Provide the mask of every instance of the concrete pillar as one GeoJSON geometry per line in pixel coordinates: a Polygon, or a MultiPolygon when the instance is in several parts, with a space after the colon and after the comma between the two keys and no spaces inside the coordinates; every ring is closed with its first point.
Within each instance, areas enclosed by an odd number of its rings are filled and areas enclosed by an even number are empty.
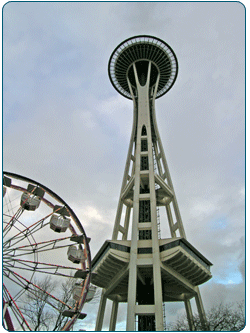
{"type": "Polygon", "coordinates": [[[115,331],[116,323],[117,319],[118,307],[119,304],[117,299],[113,301],[112,305],[111,318],[110,317],[109,331],[115,331]]]}
{"type": "Polygon", "coordinates": [[[208,325],[207,323],[206,316],[202,301],[199,289],[197,286],[196,291],[195,299],[197,307],[197,308],[201,323],[203,329],[206,330],[208,329],[208,325]]]}
{"type": "Polygon", "coordinates": [[[98,312],[96,323],[95,331],[101,331],[102,329],[103,322],[105,310],[107,298],[104,294],[105,293],[105,289],[103,289],[100,301],[98,312]]]}
{"type": "Polygon", "coordinates": [[[192,310],[190,300],[187,299],[183,302],[185,303],[185,307],[188,321],[190,331],[194,331],[194,323],[192,310]]]}

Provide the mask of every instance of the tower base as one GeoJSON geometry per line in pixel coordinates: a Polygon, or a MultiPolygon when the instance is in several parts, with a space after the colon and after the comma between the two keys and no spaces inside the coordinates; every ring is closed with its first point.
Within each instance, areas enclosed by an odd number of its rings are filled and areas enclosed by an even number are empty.
{"type": "MultiPolygon", "coordinates": [[[[197,307],[202,320],[206,326],[205,314],[199,292],[198,285],[208,281],[211,277],[210,269],[211,263],[184,238],[159,239],[160,260],[162,288],[162,296],[163,302],[184,301],[189,323],[190,329],[193,330],[193,320],[190,299],[195,297],[197,307]]],[[[97,321],[96,330],[101,331],[107,299],[113,300],[113,305],[110,323],[110,330],[115,330],[116,320],[119,302],[128,302],[128,287],[129,273],[130,249],[130,241],[106,241],[93,260],[92,266],[93,270],[93,277],[92,282],[99,287],[103,288],[103,292],[97,321]]],[[[134,323],[134,330],[143,331],[157,331],[156,326],[155,317],[156,311],[162,311],[162,309],[156,309],[154,298],[154,287],[152,249],[150,246],[150,240],[144,240],[140,242],[137,257],[137,277],[135,282],[136,298],[136,304],[133,313],[135,314],[134,323]]]]}

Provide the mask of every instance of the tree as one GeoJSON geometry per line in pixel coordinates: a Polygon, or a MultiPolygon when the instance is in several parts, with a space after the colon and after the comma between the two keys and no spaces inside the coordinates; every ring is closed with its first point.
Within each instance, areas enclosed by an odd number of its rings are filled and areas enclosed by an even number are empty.
{"type": "Polygon", "coordinates": [[[66,323],[69,320],[61,314],[66,308],[63,302],[73,307],[74,301],[72,295],[72,291],[74,286],[76,282],[76,279],[70,277],[64,282],[58,285],[61,287],[59,289],[55,282],[52,282],[49,276],[47,276],[41,280],[34,280],[34,284],[39,288],[33,288],[32,291],[28,291],[23,295],[22,300],[22,306],[20,306],[20,309],[27,320],[30,326],[33,331],[60,331],[66,323]],[[51,298],[49,294],[53,293],[58,295],[58,297],[62,302],[57,301],[51,298]]]}
{"type": "MultiPolygon", "coordinates": [[[[66,282],[61,283],[60,298],[63,302],[71,306],[73,306],[75,302],[72,297],[72,294],[75,283],[76,283],[76,278],[75,280],[72,276],[65,281],[66,282]]],[[[57,312],[55,317],[54,318],[52,331],[60,331],[64,326],[68,320],[68,318],[65,318],[62,314],[65,309],[66,309],[64,305],[61,303],[59,303],[58,308],[59,312],[57,312]]],[[[73,331],[73,326],[71,328],[73,331]]]]}
{"type": "MultiPolygon", "coordinates": [[[[245,326],[245,312],[244,301],[239,302],[235,304],[236,303],[225,304],[221,303],[211,308],[206,314],[208,325],[208,331],[238,331],[242,330],[245,326]]],[[[187,319],[188,317],[184,316],[180,318],[175,322],[167,325],[167,331],[189,331],[189,327],[187,319]]],[[[194,317],[194,331],[203,331],[202,327],[199,316],[200,315],[196,314],[192,317],[194,317]]]]}
{"type": "MultiPolygon", "coordinates": [[[[52,282],[49,276],[47,276],[40,280],[34,279],[33,283],[38,287],[36,288],[28,289],[24,294],[22,298],[22,306],[19,306],[28,323],[33,331],[61,331],[69,319],[61,314],[68,308],[63,304],[66,304],[73,307],[75,302],[72,296],[74,286],[77,282],[81,283],[81,279],[77,279],[72,277],[67,278],[64,282],[52,282]],[[52,294],[59,298],[61,302],[55,300],[49,296],[52,294]]],[[[91,301],[93,303],[99,302],[101,289],[98,289],[91,301]]],[[[73,325],[70,329],[73,330],[73,325]]]]}
{"type": "Polygon", "coordinates": [[[47,303],[50,293],[54,291],[56,286],[50,281],[49,277],[47,277],[41,281],[36,281],[34,278],[34,283],[41,289],[35,288],[31,292],[27,291],[22,298],[22,306],[20,306],[20,309],[27,320],[32,330],[36,331],[40,331],[44,330],[48,331],[53,320],[54,313],[49,309],[47,303]],[[47,294],[41,290],[46,290],[49,294],[47,294]]]}

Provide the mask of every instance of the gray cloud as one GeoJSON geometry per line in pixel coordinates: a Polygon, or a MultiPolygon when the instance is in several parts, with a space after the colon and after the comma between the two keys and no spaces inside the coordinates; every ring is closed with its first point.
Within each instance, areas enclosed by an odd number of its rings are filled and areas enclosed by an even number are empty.
{"type": "MultiPolygon", "coordinates": [[[[244,7],[239,3],[231,2],[109,3],[52,3],[48,2],[26,3],[13,2],[5,4],[3,19],[3,157],[4,169],[30,177],[49,187],[66,201],[73,209],[82,222],[91,241],[92,255],[96,253],[103,242],[111,237],[132,124],[132,103],[117,94],[108,80],[107,67],[110,54],[119,43],[132,35],[151,34],[163,39],[174,49],[178,58],[179,70],[177,81],[169,93],[156,102],[156,111],[159,128],[168,161],[188,240],[215,265],[212,267],[213,279],[201,288],[204,303],[208,308],[218,301],[241,300],[245,296],[244,281],[245,185],[245,104],[245,70],[244,7]]],[[[85,323],[93,330],[97,308],[96,303],[85,306],[89,313],[85,323]]],[[[167,304],[168,320],[172,320],[183,311],[183,304],[167,304]]],[[[161,213],[162,234],[169,235],[164,211],[161,213]]],[[[119,316],[121,330],[125,311],[123,306],[119,316]]]]}

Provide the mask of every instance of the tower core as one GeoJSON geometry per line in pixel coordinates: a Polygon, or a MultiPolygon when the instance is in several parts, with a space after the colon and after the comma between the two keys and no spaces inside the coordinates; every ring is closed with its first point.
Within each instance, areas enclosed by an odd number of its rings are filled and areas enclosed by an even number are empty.
{"type": "Polygon", "coordinates": [[[210,268],[212,264],[197,250],[187,241],[171,178],[156,121],[155,110],[155,99],[160,97],[170,90],[176,79],[178,71],[178,64],[176,56],[170,46],[163,41],[155,37],[143,35],[130,38],[118,45],[110,57],[108,69],[111,82],[115,89],[126,98],[133,100],[134,112],[132,132],[113,232],[112,239],[105,242],[93,260],[93,283],[103,289],[96,324],[96,331],[102,330],[107,298],[113,301],[109,330],[115,331],[119,303],[123,302],[127,303],[127,312],[126,331],[163,331],[165,327],[164,312],[164,306],[166,302],[180,301],[184,302],[191,331],[194,329],[192,311],[190,301],[194,296],[202,324],[206,328],[206,318],[198,286],[211,278],[210,268]],[[159,207],[165,207],[169,230],[169,237],[162,239],[160,232],[159,207]]]}

